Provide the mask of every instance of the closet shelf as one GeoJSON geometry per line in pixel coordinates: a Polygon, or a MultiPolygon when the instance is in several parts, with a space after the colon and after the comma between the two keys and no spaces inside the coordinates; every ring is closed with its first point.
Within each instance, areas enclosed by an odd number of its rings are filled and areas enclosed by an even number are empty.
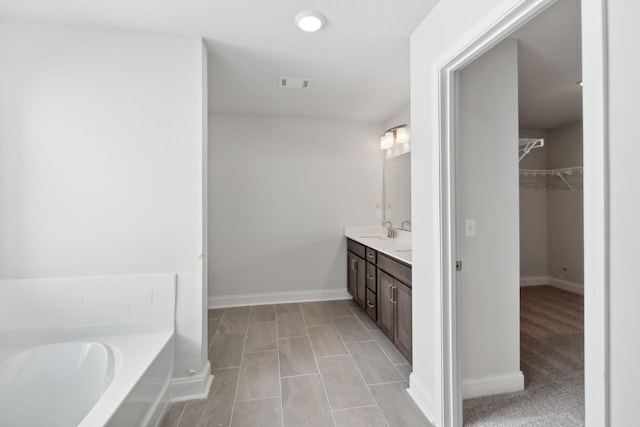
{"type": "Polygon", "coordinates": [[[564,168],[556,169],[523,169],[519,170],[519,175],[523,177],[532,177],[549,178],[556,177],[560,178],[569,189],[573,191],[574,189],[572,185],[566,180],[565,176],[578,175],[583,175],[583,166],[577,166],[575,167],[564,168]]]}
{"type": "Polygon", "coordinates": [[[520,169],[519,174],[523,176],[540,177],[565,176],[580,173],[578,174],[583,174],[583,166],[576,166],[578,167],[573,167],[557,169],[520,169]]]}

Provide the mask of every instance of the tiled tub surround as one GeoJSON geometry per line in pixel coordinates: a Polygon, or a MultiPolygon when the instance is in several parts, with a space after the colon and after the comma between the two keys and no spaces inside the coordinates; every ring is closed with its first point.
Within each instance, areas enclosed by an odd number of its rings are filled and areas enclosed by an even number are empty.
{"type": "Polygon", "coordinates": [[[225,427],[229,426],[262,427],[310,427],[335,426],[426,427],[430,425],[406,391],[411,366],[354,301],[335,301],[266,305],[209,310],[209,359],[212,365],[214,378],[208,399],[176,403],[168,410],[161,427],[225,427]]]}
{"type": "MultiPolygon", "coordinates": [[[[175,285],[177,277],[173,274],[42,279],[0,280],[0,363],[23,350],[49,343],[74,342],[93,342],[103,344],[112,349],[116,364],[115,377],[102,396],[79,425],[88,427],[133,425],[138,426],[155,426],[167,405],[174,359],[175,285]]],[[[40,407],[29,395],[27,407],[40,407]]],[[[56,426],[56,420],[50,419],[48,425],[56,426]]]]}
{"type": "Polygon", "coordinates": [[[353,240],[403,262],[410,265],[412,264],[412,243],[411,232],[395,229],[397,236],[393,238],[387,238],[387,228],[380,226],[366,226],[364,227],[345,227],[344,232],[345,237],[353,240]]]}
{"type": "Polygon", "coordinates": [[[48,329],[127,325],[159,325],[173,328],[175,305],[175,290],[176,276],[172,274],[154,275],[114,276],[5,280],[0,280],[0,330],[48,329]]]}

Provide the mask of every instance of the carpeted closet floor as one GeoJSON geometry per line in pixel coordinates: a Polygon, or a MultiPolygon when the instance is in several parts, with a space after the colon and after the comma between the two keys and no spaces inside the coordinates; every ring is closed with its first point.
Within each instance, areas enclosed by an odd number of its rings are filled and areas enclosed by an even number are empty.
{"type": "Polygon", "coordinates": [[[464,400],[464,426],[521,427],[571,427],[584,425],[584,381],[583,320],[583,296],[571,293],[548,286],[521,287],[521,368],[525,378],[525,390],[521,392],[464,400]]]}

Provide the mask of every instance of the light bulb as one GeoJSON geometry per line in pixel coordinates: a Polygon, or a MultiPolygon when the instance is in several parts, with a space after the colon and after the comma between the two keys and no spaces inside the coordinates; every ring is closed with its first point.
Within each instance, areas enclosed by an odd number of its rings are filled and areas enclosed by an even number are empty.
{"type": "Polygon", "coordinates": [[[295,16],[295,21],[296,25],[302,30],[306,32],[314,32],[320,30],[324,26],[325,20],[324,16],[318,12],[312,11],[304,11],[295,16]]]}
{"type": "Polygon", "coordinates": [[[396,130],[396,142],[401,144],[406,143],[409,141],[409,137],[408,132],[406,127],[401,127],[397,129],[396,130]]]}

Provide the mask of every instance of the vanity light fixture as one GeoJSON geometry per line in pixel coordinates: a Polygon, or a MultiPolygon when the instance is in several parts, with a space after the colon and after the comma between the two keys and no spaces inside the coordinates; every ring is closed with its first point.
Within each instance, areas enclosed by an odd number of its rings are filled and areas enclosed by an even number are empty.
{"type": "Polygon", "coordinates": [[[381,149],[387,149],[392,147],[394,141],[394,137],[393,132],[387,132],[381,136],[381,149]]]}
{"type": "Polygon", "coordinates": [[[402,144],[407,143],[409,140],[408,132],[406,127],[400,127],[396,129],[396,139],[397,143],[402,144]]]}
{"type": "Polygon", "coordinates": [[[403,144],[409,142],[409,136],[406,123],[392,128],[387,130],[381,137],[380,148],[383,149],[388,149],[392,147],[394,143],[403,144]]]}
{"type": "Polygon", "coordinates": [[[306,32],[315,32],[321,29],[324,25],[326,21],[323,15],[318,12],[314,11],[304,11],[297,14],[295,18],[295,22],[298,27],[302,30],[306,32]]]}

